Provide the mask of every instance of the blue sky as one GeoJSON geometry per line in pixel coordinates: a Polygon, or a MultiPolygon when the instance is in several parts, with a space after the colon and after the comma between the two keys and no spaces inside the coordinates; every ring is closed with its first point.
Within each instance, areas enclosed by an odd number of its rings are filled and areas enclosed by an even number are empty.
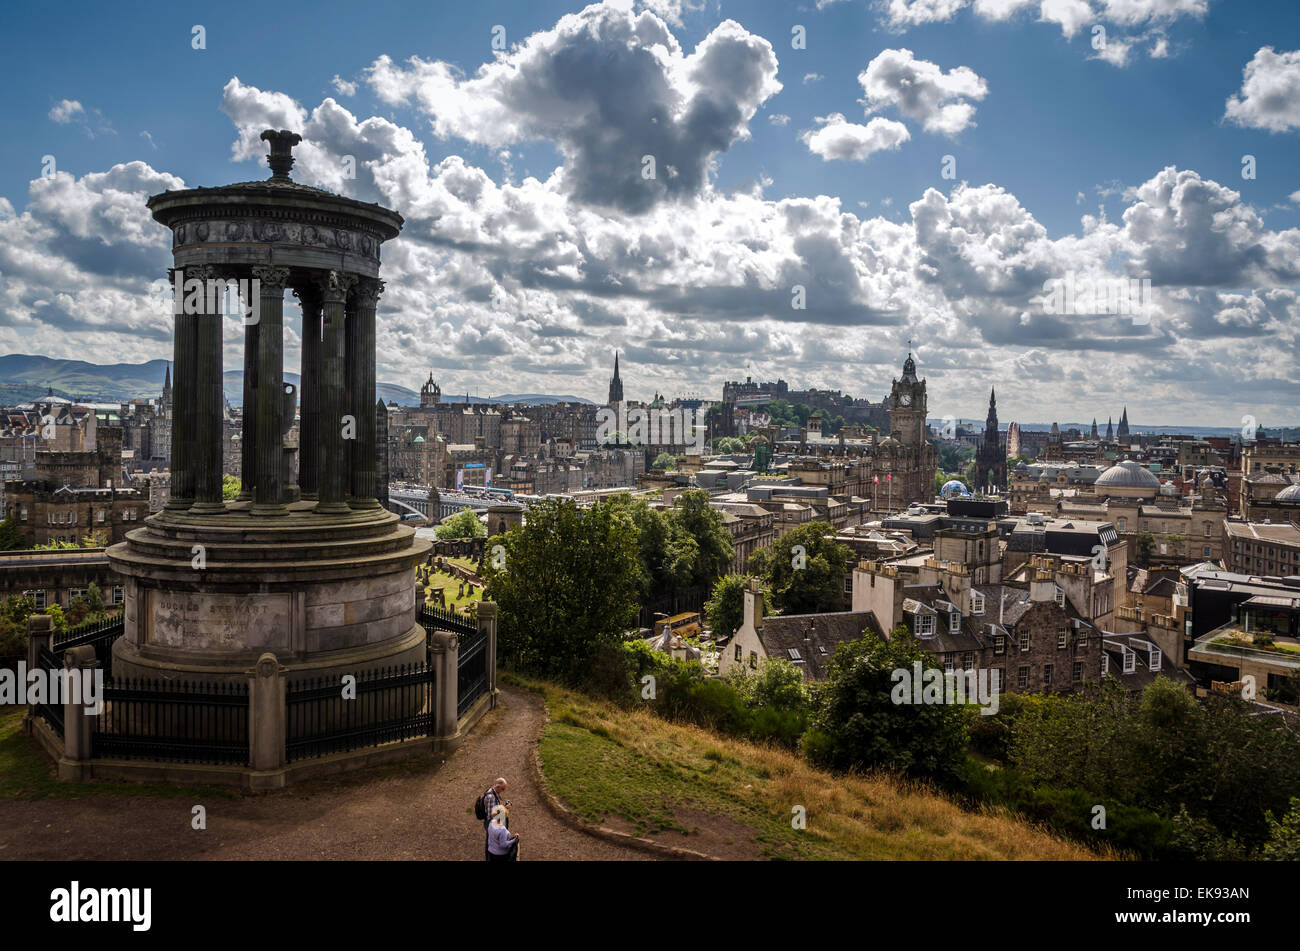
{"type": "MultiPolygon", "coordinates": [[[[1103,418],[1127,402],[1140,421],[1295,422],[1300,216],[1300,117],[1277,91],[1300,90],[1300,20],[1294,3],[1178,0],[954,0],[784,4],[650,0],[595,6],[540,2],[193,5],[33,5],[15,9],[0,44],[9,72],[0,151],[0,194],[13,208],[0,223],[0,351],[144,359],[168,355],[166,321],[131,305],[167,265],[166,234],[130,207],[173,175],[190,187],[263,177],[248,135],[272,119],[301,120],[318,152],[301,152],[296,178],[394,206],[409,219],[401,250],[388,249],[380,378],[413,386],[432,370],[447,392],[551,391],[601,397],[612,349],[622,349],[629,396],[720,391],[721,381],[751,373],[881,398],[911,336],[938,415],[981,416],[989,384],[997,385],[1004,419],[1103,418]],[[1043,316],[1033,295],[1067,271],[1153,277],[1163,301],[1150,325],[1068,325],[1043,316]],[[740,104],[728,128],[642,132],[633,116],[655,108],[653,49],[675,94],[713,109],[740,104]],[[609,162],[634,163],[650,141],[701,167],[647,197],[610,183],[609,162]],[[867,66],[965,92],[910,108],[890,91],[863,107],[867,66]],[[835,113],[848,133],[906,137],[862,156],[815,152],[813,134],[835,113]],[[327,161],[359,150],[364,168],[355,183],[330,179],[327,161]],[[585,89],[579,64],[598,46],[607,74],[585,89]],[[71,183],[44,191],[40,175],[47,154],[71,183]],[[784,312],[794,282],[810,288],[807,312],[784,312]],[[1095,26],[1105,28],[1112,62],[1091,46],[1095,26]],[[712,40],[731,58],[689,59],[712,40]],[[516,75],[476,73],[496,57],[516,75]],[[509,50],[491,50],[495,25],[504,27],[509,50]],[[191,49],[193,25],[205,27],[206,50],[191,49]],[[1243,90],[1243,69],[1256,62],[1257,87],[1243,90]],[[503,221],[499,205],[539,225],[503,221]],[[1255,178],[1242,178],[1243,155],[1254,155],[1255,178]],[[806,49],[792,49],[793,27],[804,27],[806,49]],[[1052,11],[1070,8],[1074,23],[1051,22],[1052,11]],[[941,176],[945,155],[955,159],[955,179],[941,176]]],[[[227,360],[234,366],[237,328],[228,328],[227,360]]]]}

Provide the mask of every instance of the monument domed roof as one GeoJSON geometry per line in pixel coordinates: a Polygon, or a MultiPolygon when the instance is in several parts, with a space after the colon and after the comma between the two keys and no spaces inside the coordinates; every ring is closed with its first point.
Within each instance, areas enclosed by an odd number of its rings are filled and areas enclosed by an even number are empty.
{"type": "Polygon", "coordinates": [[[1158,477],[1132,460],[1125,460],[1105,470],[1097,479],[1095,484],[1097,488],[1144,488],[1158,489],[1160,485],[1158,477]]]}
{"type": "Polygon", "coordinates": [[[1280,491],[1275,497],[1275,501],[1292,502],[1300,503],[1300,483],[1295,483],[1280,491]]]}

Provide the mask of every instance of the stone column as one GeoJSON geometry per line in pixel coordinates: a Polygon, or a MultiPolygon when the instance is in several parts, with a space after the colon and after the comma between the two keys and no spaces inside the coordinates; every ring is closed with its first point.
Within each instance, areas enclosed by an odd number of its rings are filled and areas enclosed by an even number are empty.
{"type": "Polygon", "coordinates": [[[321,447],[319,436],[320,399],[319,384],[321,369],[322,306],[323,300],[319,288],[311,284],[306,284],[294,289],[294,294],[300,300],[302,313],[302,344],[299,395],[300,421],[298,465],[298,484],[304,499],[316,499],[318,494],[321,447]]]}
{"type": "Polygon", "coordinates": [[[374,404],[376,383],[376,307],[385,283],[374,279],[366,279],[359,282],[356,290],[355,331],[349,338],[349,346],[355,338],[356,358],[350,359],[353,413],[357,421],[357,438],[352,452],[351,495],[350,505],[357,509],[376,509],[380,507],[375,497],[376,465],[376,425],[374,404]]]}
{"type": "Polygon", "coordinates": [[[33,614],[28,617],[27,622],[28,639],[27,666],[29,671],[39,669],[39,652],[42,647],[48,650],[52,649],[53,621],[51,616],[44,614],[33,614]]]}
{"type": "Polygon", "coordinates": [[[257,412],[257,391],[259,342],[260,300],[252,301],[250,293],[250,299],[243,302],[246,307],[259,309],[245,319],[241,440],[241,490],[239,496],[239,501],[251,501],[256,480],[257,412]]]}
{"type": "Polygon", "coordinates": [[[458,696],[458,664],[459,642],[456,633],[442,630],[432,630],[428,635],[430,662],[435,666],[435,727],[433,735],[436,752],[453,748],[460,731],[457,712],[458,696]]]}
{"type": "MultiPolygon", "coordinates": [[[[63,655],[64,682],[67,689],[64,695],[64,752],[58,763],[58,775],[61,780],[81,780],[87,778],[91,756],[92,735],[96,722],[94,714],[100,712],[89,703],[91,695],[85,691],[86,681],[94,678],[99,664],[92,645],[69,648],[63,655]],[[74,687],[68,682],[75,678],[79,683],[74,687]]],[[[102,708],[102,694],[93,686],[94,696],[102,708]]]]}
{"type": "Polygon", "coordinates": [[[196,391],[194,453],[194,503],[188,508],[191,515],[217,515],[225,513],[222,491],[223,457],[222,448],[223,426],[223,399],[222,308],[225,276],[212,266],[189,268],[188,272],[204,281],[203,308],[195,317],[195,387],[196,391]]]}
{"type": "Polygon", "coordinates": [[[497,699],[496,679],[497,675],[497,638],[498,604],[490,601],[480,601],[477,610],[479,629],[487,635],[485,649],[486,655],[487,693],[491,697],[490,706],[495,708],[497,699]]]}
{"type": "Polygon", "coordinates": [[[357,314],[358,299],[357,290],[360,278],[350,290],[345,309],[344,380],[344,412],[349,419],[349,425],[343,443],[344,473],[344,491],[350,496],[354,486],[357,445],[360,434],[360,422],[358,409],[359,379],[361,372],[361,344],[359,335],[360,325],[357,314]]]}
{"type": "MultiPolygon", "coordinates": [[[[267,651],[260,656],[254,668],[247,671],[249,678],[249,762],[255,772],[264,772],[281,769],[285,761],[286,729],[286,692],[285,669],[278,662],[276,655],[267,651]]],[[[283,785],[282,780],[264,785],[283,785]]]]}
{"type": "Polygon", "coordinates": [[[251,270],[260,287],[257,423],[256,483],[251,514],[259,516],[284,516],[289,512],[283,501],[281,472],[282,462],[283,371],[283,295],[289,276],[287,267],[256,266],[251,270]]]}
{"type": "Polygon", "coordinates": [[[171,458],[171,477],[169,497],[164,510],[179,511],[188,509],[194,501],[194,414],[196,387],[195,370],[195,316],[185,313],[184,282],[187,276],[184,269],[169,269],[169,277],[177,287],[174,308],[174,351],[173,412],[171,458]]]}
{"type": "Polygon", "coordinates": [[[351,512],[346,502],[347,474],[344,455],[343,418],[346,413],[344,378],[345,340],[345,308],[347,293],[357,278],[342,271],[330,271],[320,279],[323,304],[324,334],[322,344],[320,391],[320,440],[322,448],[322,465],[318,486],[318,502],[315,512],[330,514],[341,514],[351,512]]]}

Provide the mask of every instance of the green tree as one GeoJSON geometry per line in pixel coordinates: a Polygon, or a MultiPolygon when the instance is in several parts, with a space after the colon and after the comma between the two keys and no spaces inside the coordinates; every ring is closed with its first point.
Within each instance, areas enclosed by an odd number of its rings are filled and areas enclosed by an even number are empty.
{"type": "Polygon", "coordinates": [[[651,600],[668,588],[668,570],[666,566],[668,534],[667,519],[661,511],[651,508],[645,498],[621,493],[607,499],[603,504],[625,515],[634,525],[637,531],[640,568],[637,589],[641,600],[651,600]]]}
{"type": "Polygon", "coordinates": [[[1168,554],[1174,557],[1180,557],[1184,554],[1185,540],[1184,535],[1173,533],[1166,536],[1165,547],[1168,554]]]}
{"type": "Polygon", "coordinates": [[[1140,532],[1137,536],[1136,540],[1137,554],[1137,560],[1139,565],[1146,567],[1150,565],[1156,548],[1156,541],[1153,535],[1149,532],[1140,532]]]}
{"type": "Polygon", "coordinates": [[[812,764],[835,771],[885,769],[924,779],[954,783],[964,763],[966,739],[965,726],[966,717],[961,707],[948,703],[895,702],[896,671],[904,671],[910,684],[915,663],[921,662],[923,670],[937,669],[932,656],[902,627],[897,628],[887,642],[869,632],[857,640],[841,645],[832,661],[830,674],[813,710],[810,727],[802,742],[805,754],[812,764]]]}
{"type": "Polygon", "coordinates": [[[505,552],[504,566],[498,569],[490,560],[485,567],[486,597],[499,603],[502,655],[515,657],[525,669],[574,681],[581,676],[588,660],[599,645],[621,641],[637,615],[636,592],[641,573],[636,526],[627,512],[604,504],[581,511],[572,500],[547,500],[529,509],[527,521],[501,537],[505,552]]]}
{"type": "Polygon", "coordinates": [[[79,547],[77,543],[59,539],[53,539],[46,543],[33,546],[33,550],[61,550],[76,549],[79,547]]]}
{"type": "Polygon", "coordinates": [[[464,509],[443,520],[435,529],[435,535],[438,540],[451,539],[465,539],[482,538],[487,536],[487,529],[480,521],[478,515],[469,509],[464,509]]]}
{"type": "Polygon", "coordinates": [[[242,488],[241,480],[237,477],[227,474],[223,474],[222,481],[222,497],[224,501],[232,501],[238,498],[242,488]]]}
{"type": "Polygon", "coordinates": [[[720,512],[709,504],[709,493],[704,490],[689,490],[677,496],[672,507],[665,512],[667,531],[665,559],[668,576],[673,584],[683,587],[711,584],[726,571],[734,556],[733,544],[720,512]]]}
{"type": "Polygon", "coordinates": [[[760,581],[775,609],[787,615],[839,610],[844,606],[843,580],[853,562],[853,552],[848,546],[835,542],[832,527],[825,522],[810,522],[795,529],[769,546],[759,549],[750,558],[749,569],[760,581]]]}
{"type": "Polygon", "coordinates": [[[0,521],[0,551],[18,550],[27,548],[27,543],[17,525],[16,516],[11,515],[0,521]]]}
{"type": "Polygon", "coordinates": [[[1262,850],[1263,859],[1277,861],[1300,861],[1300,797],[1290,799],[1290,808],[1280,822],[1274,819],[1273,813],[1269,812],[1266,817],[1269,825],[1270,835],[1262,850]]]}
{"type": "Polygon", "coordinates": [[[91,582],[87,588],[85,598],[92,614],[98,615],[106,612],[106,604],[101,590],[95,582],[91,582]]]}
{"type": "Polygon", "coordinates": [[[743,594],[750,580],[750,576],[730,574],[721,578],[715,585],[711,596],[705,605],[705,614],[714,638],[729,638],[737,631],[743,622],[743,594]]]}
{"type": "Polygon", "coordinates": [[[673,470],[676,465],[676,457],[667,452],[661,452],[654,460],[652,468],[656,470],[667,471],[673,470]]]}

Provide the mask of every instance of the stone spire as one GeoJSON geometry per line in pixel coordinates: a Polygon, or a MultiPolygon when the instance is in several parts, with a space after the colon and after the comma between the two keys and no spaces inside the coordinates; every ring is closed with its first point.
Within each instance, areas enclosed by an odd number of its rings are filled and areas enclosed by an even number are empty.
{"type": "Polygon", "coordinates": [[[1091,425],[1090,438],[1096,441],[1099,437],[1097,420],[1094,418],[1091,425]]]}
{"type": "Polygon", "coordinates": [[[619,355],[616,350],[615,358],[614,373],[609,383],[607,403],[612,406],[624,400],[623,384],[619,372],[619,355]]]}
{"type": "Polygon", "coordinates": [[[1129,424],[1127,416],[1127,407],[1125,406],[1123,410],[1122,415],[1117,427],[1116,433],[1116,437],[1121,440],[1129,438],[1130,435],[1129,424]]]}

